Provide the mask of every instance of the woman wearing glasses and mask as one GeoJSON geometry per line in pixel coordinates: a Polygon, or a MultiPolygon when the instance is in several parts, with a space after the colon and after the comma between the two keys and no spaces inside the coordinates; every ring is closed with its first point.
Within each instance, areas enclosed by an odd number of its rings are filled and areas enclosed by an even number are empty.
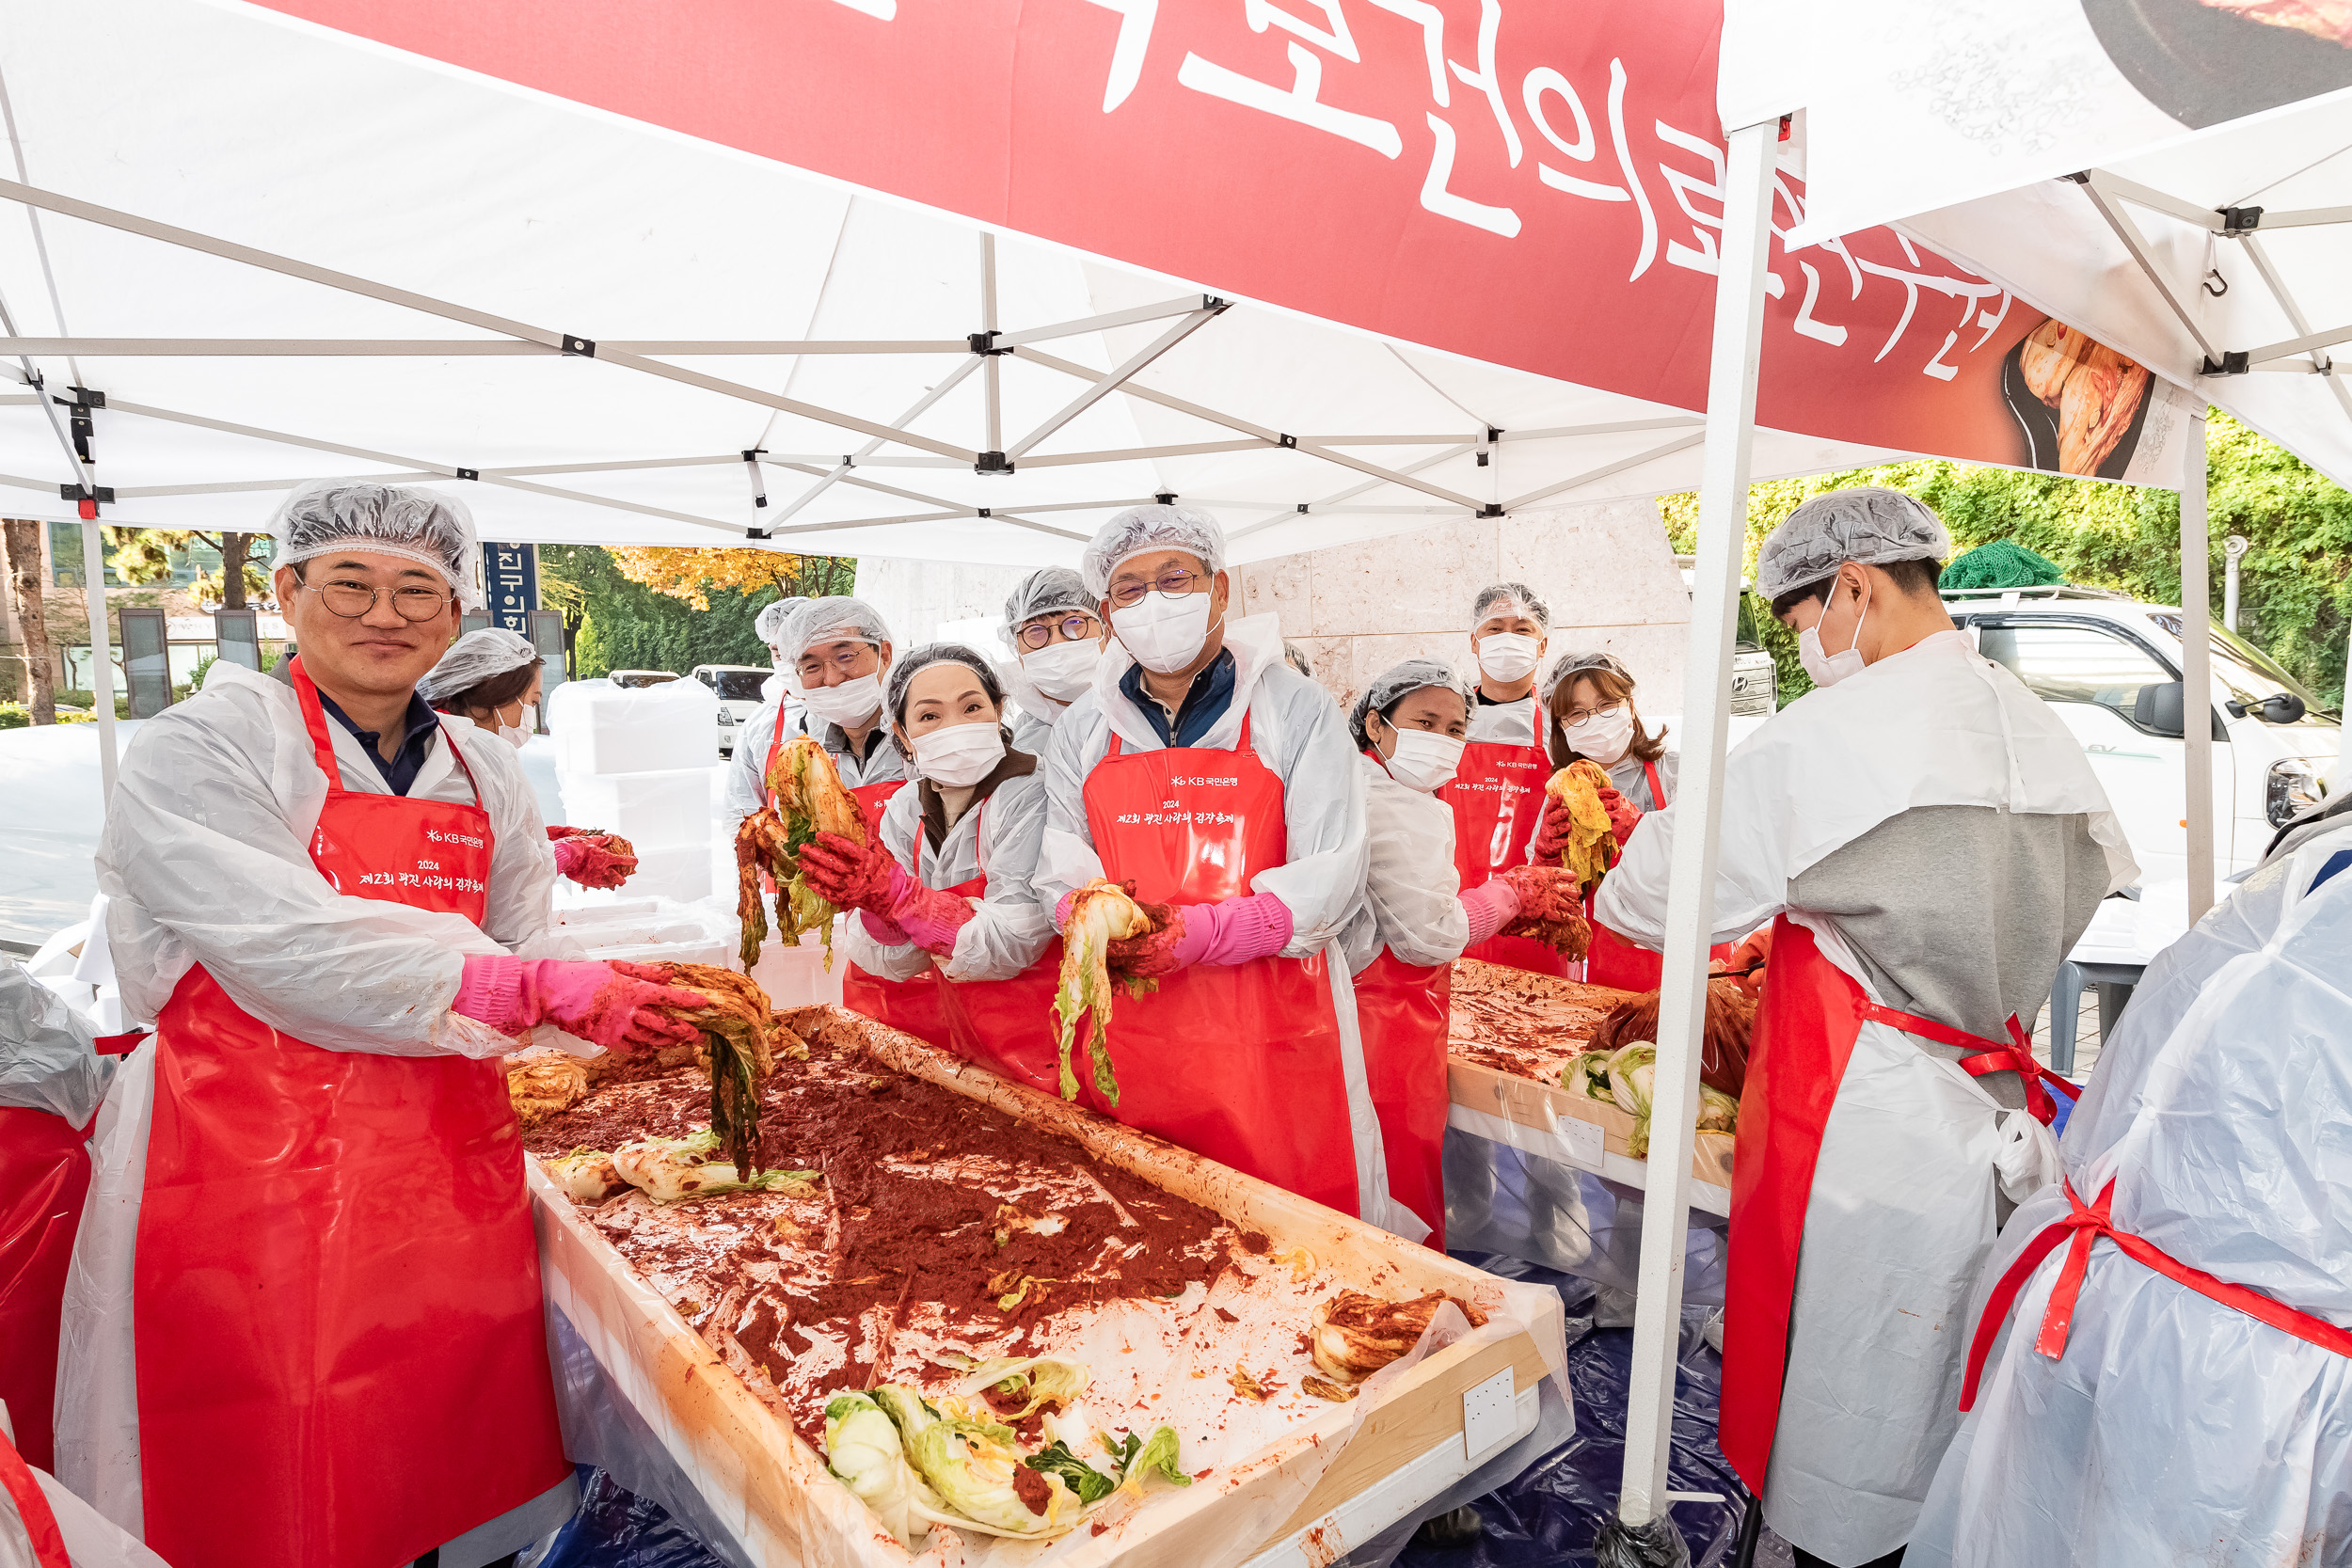
{"type": "MultiPolygon", "coordinates": [[[[505,627],[485,627],[463,635],[418,684],[417,692],[437,711],[470,722],[520,751],[536,730],[543,691],[542,656],[530,640],[505,627]]],[[[559,873],[582,886],[602,889],[619,888],[637,868],[635,856],[612,852],[610,836],[597,831],[550,824],[546,831],[559,873]]]]}
{"type": "Polygon", "coordinates": [[[522,1152],[499,1058],[540,1022],[616,1051],[695,1037],[653,1007],[701,1004],[628,965],[547,958],[555,863],[516,751],[472,724],[443,721],[416,691],[474,606],[479,545],[464,504],[431,490],[331,481],[297,490],[275,519],[275,588],[301,650],[271,677],[216,662],[201,693],[147,723],[126,749],[95,863],[126,1018],[155,1030],[129,1053],[110,1089],[65,1298],[58,1407],[59,1479],[182,1568],[497,1560],[563,1523],[578,1496],[557,1422],[522,1152]]]}
{"type": "Polygon", "coordinates": [[[963,644],[935,643],[916,649],[894,665],[885,702],[895,738],[914,762],[918,782],[892,797],[869,846],[826,832],[803,850],[803,872],[813,889],[838,906],[858,911],[844,942],[849,961],[887,988],[912,991],[941,1022],[944,1043],[962,1056],[1030,1086],[1056,1093],[1058,1053],[1049,1019],[1059,966],[1060,943],[1031,883],[1046,817],[1038,757],[1012,746],[1004,723],[1005,692],[988,660],[963,644]]]}
{"type": "Polygon", "coordinates": [[[1156,923],[1152,933],[1110,945],[1110,974],[1158,981],[1156,992],[1119,1001],[1108,1044],[1120,1093],[1115,1107],[1089,1084],[1080,1092],[1104,1114],[1349,1213],[1391,1225],[1392,1208],[1345,965],[1327,950],[1358,903],[1364,872],[1363,783],[1344,719],[1327,693],[1287,665],[1274,615],[1232,619],[1222,528],[1205,515],[1175,505],[1145,505],[1114,515],[1086,547],[1082,571],[1113,636],[1091,692],[1062,718],[1045,757],[1047,824],[1038,876],[1039,897],[1064,926],[1071,894],[1097,878],[1130,883],[1156,923]]]}
{"type": "Polygon", "coordinates": [[[1043,756],[1059,716],[1091,687],[1104,636],[1096,597],[1089,594],[1080,574],[1066,567],[1046,567],[1025,578],[1006,602],[1003,633],[1015,657],[1000,669],[1005,686],[1018,705],[1018,715],[1011,726],[1012,745],[1034,755],[1043,756]]]}
{"type": "Polygon", "coordinates": [[[1524,889],[1569,876],[1559,869],[1519,863],[1464,892],[1454,867],[1454,815],[1436,795],[1454,780],[1465,753],[1474,692],[1434,659],[1409,659],[1380,674],[1358,701],[1350,720],[1364,786],[1368,861],[1363,901],[1341,939],[1354,980],[1372,1097],[1380,1124],[1391,1193],[1428,1230],[1427,1244],[1443,1250],[1445,1208],[1442,1153],[1449,1101],[1446,1063],[1452,963],[1468,948],[1515,927],[1524,889]]]}

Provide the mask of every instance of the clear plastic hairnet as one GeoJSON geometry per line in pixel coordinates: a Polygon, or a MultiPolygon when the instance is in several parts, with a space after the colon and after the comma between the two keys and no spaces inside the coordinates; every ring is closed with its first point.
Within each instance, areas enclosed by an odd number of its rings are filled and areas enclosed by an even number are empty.
{"type": "Polygon", "coordinates": [[[1445,663],[1426,658],[1412,658],[1398,663],[1376,677],[1356,702],[1349,717],[1351,735],[1359,749],[1369,744],[1365,717],[1372,711],[1380,711],[1385,719],[1395,704],[1422,687],[1440,687],[1462,697],[1467,714],[1475,706],[1473,688],[1456,676],[1445,663]]]}
{"type": "Polygon", "coordinates": [[[1283,650],[1285,660],[1299,673],[1311,679],[1315,678],[1312,665],[1304,649],[1294,641],[1284,640],[1283,650]]]}
{"type": "Polygon", "coordinates": [[[1580,673],[1595,670],[1606,670],[1616,674],[1629,686],[1636,684],[1631,672],[1614,656],[1603,650],[1563,654],[1553,664],[1539,685],[1539,702],[1548,708],[1554,694],[1561,686],[1580,673]]]}
{"type": "Polygon", "coordinates": [[[460,499],[431,489],[333,479],[303,485],[291,495],[272,519],[269,531],[276,545],[272,565],[293,565],[342,548],[403,558],[434,568],[449,581],[464,610],[478,610],[485,601],[474,578],[479,554],[476,530],[469,507],[460,499]]]}
{"type": "Polygon", "coordinates": [[[791,613],[772,642],[783,669],[789,673],[808,648],[817,644],[844,641],[861,641],[878,647],[893,640],[880,612],[864,600],[849,596],[826,596],[806,601],[791,613]]]}
{"type": "Polygon", "coordinates": [[[1026,623],[1041,616],[1075,611],[1098,616],[1101,595],[1089,592],[1080,573],[1066,567],[1044,567],[1025,578],[1005,602],[1003,636],[1018,654],[1018,632],[1026,623]]]}
{"type": "Polygon", "coordinates": [[[1827,491],[1804,502],[1770,534],[1758,552],[1755,591],[1768,602],[1793,589],[1829,578],[1846,562],[1879,565],[1907,560],[1943,561],[1952,548],[1948,531],[1933,511],[1911,495],[1891,488],[1869,486],[1827,491]]]}
{"type": "Polygon", "coordinates": [[[539,662],[541,655],[532,641],[505,627],[485,627],[461,636],[417,685],[419,693],[434,705],[465,692],[493,677],[539,662]]]}
{"type": "Polygon", "coordinates": [[[927,667],[950,661],[969,667],[977,676],[983,689],[1001,711],[1006,698],[1002,683],[988,660],[965,644],[947,642],[925,643],[893,663],[885,688],[885,706],[893,721],[903,721],[905,701],[914,677],[927,667]]]}
{"type": "Polygon", "coordinates": [[[793,612],[812,601],[803,596],[791,596],[780,599],[762,608],[755,621],[755,632],[761,641],[772,648],[780,642],[784,628],[793,612]]]}
{"type": "Polygon", "coordinates": [[[1480,593],[1474,602],[1471,622],[1473,628],[1494,615],[1514,609],[1548,630],[1549,616],[1549,605],[1525,584],[1512,581],[1494,583],[1480,593]]]}
{"type": "Polygon", "coordinates": [[[1098,602],[1107,594],[1110,578],[1122,562],[1144,551],[1179,548],[1198,556],[1211,574],[1225,569],[1226,540],[1221,525],[1203,513],[1173,504],[1153,504],[1130,508],[1115,515],[1100,529],[1082,556],[1083,582],[1098,602]]]}

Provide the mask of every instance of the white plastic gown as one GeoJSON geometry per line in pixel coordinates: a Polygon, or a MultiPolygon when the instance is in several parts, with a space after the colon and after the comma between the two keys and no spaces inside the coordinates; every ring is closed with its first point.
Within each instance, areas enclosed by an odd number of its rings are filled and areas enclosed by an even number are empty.
{"type": "MultiPolygon", "coordinates": [[[[2055,1174],[2057,1151],[2048,1132],[2025,1113],[2004,1111],[1974,1079],[1885,1023],[1863,1024],[1821,1139],[1796,1283],[1786,1379],[1764,1501],[1767,1520],[1780,1535],[1832,1561],[1869,1561],[1909,1540],[1936,1465],[1955,1429],[1968,1294],[1996,1236],[1997,1197],[2022,1200],[2055,1174]]],[[[1881,824],[1917,806],[1979,806],[2017,814],[2082,815],[2106,859],[2111,892],[2137,876],[2120,828],[2077,741],[2041,700],[1953,632],[1939,634],[1790,705],[1728,756],[1711,942],[1734,941],[1782,911],[1818,934],[1823,955],[1882,1003],[1830,917],[1789,906],[1791,880],[1881,824]]],[[[1644,816],[1597,896],[1596,917],[1645,945],[1662,947],[1677,804],[1644,816]]],[[[1935,954],[1933,932],[1921,932],[1915,952],[1935,954]]]]}
{"type": "MultiPolygon", "coordinates": [[[[1210,749],[1237,747],[1246,717],[1252,751],[1283,782],[1287,862],[1256,874],[1250,891],[1279,897],[1293,917],[1293,936],[1280,957],[1304,958],[1331,946],[1328,974],[1339,1028],[1361,1216],[1400,1234],[1418,1236],[1418,1222],[1389,1195],[1379,1125],[1371,1101],[1347,955],[1336,946],[1361,899],[1367,859],[1363,783],[1346,720],[1326,690],[1286,664],[1277,616],[1263,614],[1227,621],[1223,646],[1236,657],[1232,703],[1197,744],[1210,749]]],[[[1047,816],[1036,881],[1038,898],[1050,911],[1066,894],[1103,875],[1083,798],[1086,780],[1107,754],[1114,732],[1130,752],[1163,750],[1163,741],[1118,684],[1135,660],[1115,638],[1097,665],[1093,687],[1061,716],[1043,764],[1047,816]]]]}
{"type": "Polygon", "coordinates": [[[76,1129],[87,1123],[100,1105],[117,1066],[115,1059],[95,1054],[89,1027],[56,992],[33,978],[20,964],[0,967],[0,1107],[33,1109],[59,1117],[76,1129]]]}
{"type": "MultiPolygon", "coordinates": [[[[941,846],[932,848],[923,833],[919,784],[896,792],[884,809],[880,828],[882,844],[901,867],[929,889],[951,889],[985,874],[986,895],[969,900],[976,916],[959,929],[951,955],[937,963],[947,978],[959,981],[993,981],[1012,978],[1035,963],[1054,936],[1050,911],[1041,907],[1032,881],[1045,823],[1045,793],[1041,776],[1035,772],[1004,779],[985,800],[951,824],[941,846]]],[[[885,945],[873,939],[859,917],[846,923],[846,955],[864,971],[890,980],[913,979],[933,964],[932,955],[914,943],[885,945]]]]}
{"type": "MultiPolygon", "coordinates": [[[[2042,1356],[2033,1346],[2067,1247],[2056,1249],[2026,1282],[1985,1367],[1977,1405],[1946,1455],[1905,1562],[1929,1568],[2128,1568],[2193,1561],[2201,1568],[2338,1567],[2352,1562],[2352,1359],[2302,1340],[2163,1276],[2103,1239],[2094,1245],[2061,1358],[2042,1356]]],[[[2062,1149],[2067,1174],[2087,1203],[2114,1180],[2113,1221],[2183,1263],[2352,1329],[2352,828],[2342,828],[2262,868],[2149,967],[2069,1124],[2062,1149]]],[[[2061,1189],[2049,1187],[2015,1212],[1983,1273],[1963,1335],[1972,1334],[1989,1290],[2039,1231],[2070,1210],[2061,1189]]]]}
{"type": "Polygon", "coordinates": [[[786,740],[810,733],[826,745],[845,787],[855,788],[872,784],[910,779],[914,775],[885,727],[876,730],[863,764],[849,750],[834,748],[832,725],[821,725],[812,732],[805,712],[797,700],[782,692],[767,701],[739,730],[724,785],[725,828],[730,838],[742,820],[765,803],[765,769],[780,717],[786,727],[786,740]]]}
{"type": "Polygon", "coordinates": [[[994,671],[1017,707],[1009,725],[1014,747],[1042,758],[1052,739],[1056,724],[1071,705],[1044,695],[1029,677],[1025,668],[1017,657],[994,662],[994,671]]]}
{"type": "Polygon", "coordinates": [[[1386,948],[1402,963],[1414,966],[1451,964],[1468,943],[1469,921],[1459,895],[1459,876],[1454,858],[1454,828],[1452,810],[1434,795],[1399,783],[1377,761],[1359,754],[1357,761],[1364,790],[1367,865],[1364,898],[1340,939],[1351,974],[1360,974],[1386,948]]]}
{"type": "MultiPolygon", "coordinates": [[[[407,798],[471,802],[477,784],[494,838],[485,921],[333,892],[306,848],[327,792],[293,687],[224,661],[212,665],[202,693],[145,724],[126,749],[95,863],[126,1019],[151,1024],[183,974],[199,962],[254,1018],[320,1049],[403,1055],[501,1056],[516,1042],[489,1026],[451,1011],[467,955],[574,956],[575,946],[550,930],[554,864],[534,795],[514,750],[467,721],[447,719],[407,798]],[[452,761],[452,745],[461,750],[472,780],[452,761]]],[[[117,1072],[93,1134],[93,1178],[65,1291],[57,1421],[58,1478],[117,1522],[135,1531],[141,1515],[135,1384],[132,1268],[152,1101],[154,1050],[142,1047],[117,1072]]],[[[330,718],[326,721],[343,788],[354,793],[389,793],[363,744],[330,718]]]]}

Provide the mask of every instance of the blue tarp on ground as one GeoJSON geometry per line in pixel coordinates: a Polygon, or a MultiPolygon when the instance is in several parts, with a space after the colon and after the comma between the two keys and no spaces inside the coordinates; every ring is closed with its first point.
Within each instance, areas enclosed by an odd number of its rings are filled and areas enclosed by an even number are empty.
{"type": "MultiPolygon", "coordinates": [[[[1485,1528],[1475,1541],[1453,1548],[1408,1548],[1396,1561],[1411,1568],[1590,1568],[1593,1540],[1619,1492],[1631,1348],[1629,1328],[1590,1328],[1592,1287],[1583,1281],[1507,1258],[1460,1253],[1463,1259],[1498,1275],[1555,1286],[1562,1293],[1570,1317],[1567,1368],[1575,1402],[1578,1433],[1514,1481],[1476,1503],[1485,1528]]],[[[1703,1313],[1692,1311],[1684,1318],[1669,1471],[1671,1490],[1722,1495],[1723,1502],[1679,1502],[1671,1513],[1697,1568],[1717,1568],[1730,1560],[1747,1494],[1717,1449],[1715,1439],[1720,1358],[1699,1335],[1703,1313]]],[[[585,1476],[582,1509],[529,1568],[725,1568],[656,1505],[624,1491],[599,1471],[585,1476]]]]}

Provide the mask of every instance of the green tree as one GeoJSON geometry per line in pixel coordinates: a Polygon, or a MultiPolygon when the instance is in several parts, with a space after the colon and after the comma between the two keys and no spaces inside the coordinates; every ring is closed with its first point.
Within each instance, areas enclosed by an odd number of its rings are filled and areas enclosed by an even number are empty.
{"type": "MultiPolygon", "coordinates": [[[[1751,575],[1762,539],[1804,499],[1828,490],[1874,483],[1903,489],[1935,508],[1952,532],[1956,553],[2005,537],[2056,562],[2071,583],[2112,589],[2147,601],[2177,605],[2181,590],[2178,493],[1941,460],[1920,460],[1756,484],[1751,490],[1744,562],[1751,575]]],[[[2241,562],[2240,632],[2279,660],[2328,705],[2343,708],[2347,631],[2352,629],[2352,496],[2276,444],[2216,410],[2208,434],[2211,613],[2219,618],[2225,536],[2244,533],[2255,546],[2241,562]]],[[[1783,705],[1811,688],[1795,657],[1795,638],[1766,615],[1758,615],[1767,647],[1774,655],[1783,705]]],[[[1694,549],[1698,498],[1686,493],[1661,498],[1661,515],[1677,551],[1694,549]]]]}
{"type": "MultiPolygon", "coordinates": [[[[694,584],[707,608],[695,608],[684,593],[665,593],[628,577],[612,552],[597,546],[547,545],[539,547],[542,599],[564,616],[569,673],[576,678],[595,678],[617,669],[658,669],[681,674],[701,663],[765,665],[770,657],[755,630],[758,611],[782,594],[773,584],[751,589],[694,584]]],[[[788,585],[803,594],[850,592],[854,582],[854,562],[845,557],[780,557],[795,565],[788,585]]]]}
{"type": "Polygon", "coordinates": [[[176,567],[171,556],[188,550],[192,543],[200,543],[216,552],[221,569],[218,577],[199,565],[192,587],[197,599],[229,609],[246,609],[248,596],[266,596],[271,585],[264,565],[255,556],[255,546],[268,535],[235,531],[208,532],[154,529],[109,529],[104,531],[117,576],[127,584],[168,583],[176,567]]]}

